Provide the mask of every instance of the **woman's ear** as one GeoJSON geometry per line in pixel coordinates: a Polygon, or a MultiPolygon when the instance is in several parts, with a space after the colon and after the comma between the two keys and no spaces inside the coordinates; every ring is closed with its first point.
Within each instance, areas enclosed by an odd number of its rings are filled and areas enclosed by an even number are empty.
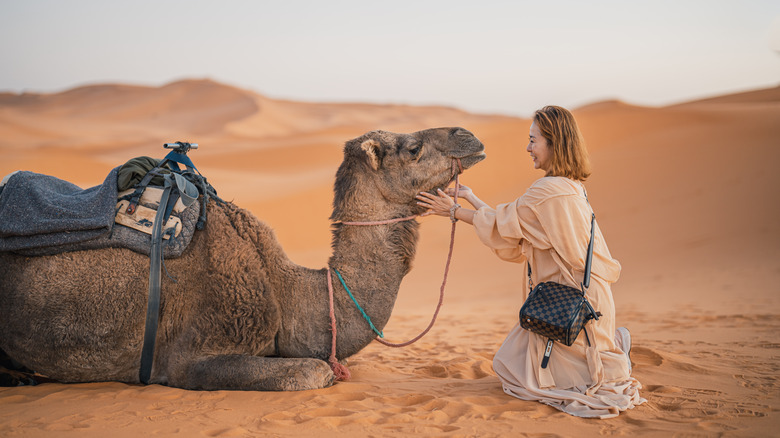
{"type": "Polygon", "coordinates": [[[361,145],[361,149],[366,152],[369,160],[369,163],[374,170],[378,170],[380,163],[379,154],[381,146],[380,143],[373,139],[369,139],[364,141],[361,145]]]}

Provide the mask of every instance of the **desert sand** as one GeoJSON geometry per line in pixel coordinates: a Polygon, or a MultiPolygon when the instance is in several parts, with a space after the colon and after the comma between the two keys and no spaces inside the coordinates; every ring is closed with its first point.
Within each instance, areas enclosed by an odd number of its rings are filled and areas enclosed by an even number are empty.
{"type": "MultiPolygon", "coordinates": [[[[64,436],[85,437],[188,436],[598,436],[777,436],[780,425],[780,218],[780,87],[651,109],[611,100],[573,109],[590,148],[595,173],[587,183],[590,199],[613,255],[623,266],[622,278],[613,286],[618,324],[631,328],[633,373],[644,386],[641,394],[648,402],[611,420],[589,420],[572,417],[542,404],[514,399],[504,394],[491,366],[493,355],[518,318],[521,267],[500,261],[480,243],[468,225],[459,223],[445,300],[438,322],[427,336],[409,348],[393,349],[374,343],[347,361],[353,378],[323,390],[283,393],[214,391],[204,392],[109,382],[0,388],[0,437],[64,436]]],[[[207,80],[186,80],[155,88],[124,85],[92,85],[54,94],[0,94],[0,176],[19,169],[54,175],[86,188],[100,183],[110,169],[137,155],[163,157],[162,142],[182,140],[201,144],[190,156],[224,199],[232,200],[272,226],[288,254],[296,262],[313,268],[324,267],[330,250],[329,220],[333,180],[344,142],[374,128],[404,133],[437,126],[463,126],[485,142],[488,158],[460,178],[491,206],[515,199],[538,177],[525,150],[530,120],[496,115],[477,115],[451,108],[390,105],[302,103],[278,100],[207,80]]],[[[413,271],[404,280],[392,318],[384,331],[390,341],[410,339],[426,326],[436,304],[448,246],[450,221],[439,217],[421,218],[421,239],[413,271]]]]}

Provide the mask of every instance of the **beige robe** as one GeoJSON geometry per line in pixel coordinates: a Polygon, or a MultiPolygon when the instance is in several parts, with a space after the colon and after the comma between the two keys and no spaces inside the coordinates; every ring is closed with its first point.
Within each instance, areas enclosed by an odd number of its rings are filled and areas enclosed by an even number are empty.
{"type": "MultiPolygon", "coordinates": [[[[608,418],[645,401],[639,395],[640,383],[630,375],[627,357],[615,341],[615,310],[610,284],[618,280],[621,267],[611,256],[596,218],[592,271],[587,297],[594,308],[603,314],[598,321],[589,322],[586,327],[592,346],[588,346],[583,332],[571,347],[555,342],[548,367],[543,370],[540,365],[548,339],[521,328],[519,323],[512,329],[494,358],[493,365],[506,393],[525,400],[536,400],[576,416],[608,418]]],[[[529,293],[526,262],[531,263],[533,284],[550,281],[578,288],[583,278],[588,245],[592,210],[586,199],[582,183],[561,177],[545,177],[536,181],[523,196],[511,203],[499,205],[496,209],[485,207],[479,209],[474,218],[474,227],[479,238],[503,260],[523,264],[521,281],[524,301],[529,293]]]]}

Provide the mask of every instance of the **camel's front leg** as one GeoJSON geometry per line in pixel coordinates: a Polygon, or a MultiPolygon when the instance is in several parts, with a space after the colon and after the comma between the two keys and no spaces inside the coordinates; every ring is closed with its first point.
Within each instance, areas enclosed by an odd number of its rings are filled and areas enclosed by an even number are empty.
{"type": "Polygon", "coordinates": [[[193,359],[184,366],[184,372],[169,382],[173,386],[189,389],[216,390],[253,390],[276,391],[303,390],[323,388],[332,385],[335,377],[326,361],[312,358],[294,358],[260,357],[241,355],[217,355],[193,359]]]}

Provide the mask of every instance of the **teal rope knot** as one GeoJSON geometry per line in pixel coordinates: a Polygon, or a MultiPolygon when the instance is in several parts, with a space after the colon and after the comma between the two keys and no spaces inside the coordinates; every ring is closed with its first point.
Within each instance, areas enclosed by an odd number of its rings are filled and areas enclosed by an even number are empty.
{"type": "Polygon", "coordinates": [[[341,275],[337,269],[333,268],[333,270],[336,274],[345,290],[346,290],[352,300],[364,318],[368,323],[373,331],[381,338],[385,338],[382,332],[376,329],[372,322],[370,318],[359,304],[347,286],[341,275]]]}

